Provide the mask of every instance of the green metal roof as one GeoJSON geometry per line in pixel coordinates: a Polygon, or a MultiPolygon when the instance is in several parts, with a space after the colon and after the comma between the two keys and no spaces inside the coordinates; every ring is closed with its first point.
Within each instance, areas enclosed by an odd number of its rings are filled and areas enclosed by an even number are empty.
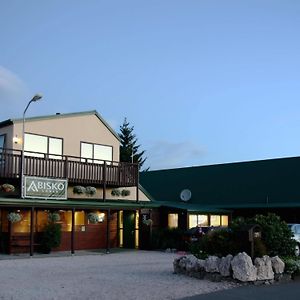
{"type": "Polygon", "coordinates": [[[149,201],[132,202],[118,201],[106,201],[104,202],[92,201],[74,200],[76,199],[68,200],[48,200],[32,199],[10,198],[0,198],[0,206],[25,207],[32,207],[30,206],[38,207],[61,208],[66,208],[89,209],[105,209],[109,208],[114,209],[129,209],[152,208],[158,207],[161,205],[157,203],[149,201]]]}
{"type": "Polygon", "coordinates": [[[175,208],[180,209],[187,210],[188,212],[201,213],[214,213],[223,214],[221,213],[227,214],[231,212],[230,210],[221,209],[214,207],[204,206],[200,204],[192,204],[181,202],[160,201],[156,201],[163,207],[175,208]]]}
{"type": "MultiPolygon", "coordinates": [[[[72,117],[88,115],[96,115],[97,117],[107,128],[119,141],[120,139],[118,135],[102,117],[96,110],[91,110],[93,111],[89,111],[79,112],[69,113],[50,115],[31,117],[26,118],[26,122],[44,120],[61,118],[72,117]]],[[[18,123],[23,121],[23,119],[19,118],[15,119],[10,119],[0,122],[0,128],[8,126],[13,124],[14,123],[18,123]]]]}
{"type": "Polygon", "coordinates": [[[180,192],[185,189],[189,189],[192,194],[191,198],[188,202],[189,205],[199,204],[198,205],[220,208],[251,207],[293,207],[300,206],[300,157],[294,157],[290,158],[284,158],[245,162],[214,165],[154,171],[144,172],[140,173],[140,181],[143,186],[153,197],[158,202],[163,201],[176,202],[180,203],[180,192]]]}

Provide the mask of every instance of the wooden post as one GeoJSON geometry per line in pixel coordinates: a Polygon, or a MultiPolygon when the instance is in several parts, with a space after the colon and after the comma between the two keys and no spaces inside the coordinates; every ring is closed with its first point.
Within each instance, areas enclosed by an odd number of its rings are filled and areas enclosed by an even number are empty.
{"type": "Polygon", "coordinates": [[[31,207],[30,222],[30,257],[34,256],[33,255],[34,249],[34,207],[31,207]]]}
{"type": "Polygon", "coordinates": [[[75,208],[72,208],[72,227],[71,231],[72,229],[71,234],[71,253],[73,256],[75,251],[74,250],[75,234],[75,208]]]}
{"type": "Polygon", "coordinates": [[[136,182],[137,180],[136,187],[136,202],[139,202],[139,169],[137,164],[137,175],[136,182]]]}
{"type": "MultiPolygon", "coordinates": [[[[12,235],[12,222],[8,220],[8,254],[11,254],[12,250],[11,252],[12,235]]],[[[7,212],[10,213],[10,211],[7,212]]]]}
{"type": "Polygon", "coordinates": [[[106,254],[109,254],[110,252],[110,227],[109,229],[110,223],[110,208],[108,208],[107,215],[107,223],[106,234],[107,238],[106,245],[106,254]]]}
{"type": "Polygon", "coordinates": [[[106,176],[107,166],[106,161],[104,161],[103,170],[103,200],[105,203],[106,199],[106,176]]]}

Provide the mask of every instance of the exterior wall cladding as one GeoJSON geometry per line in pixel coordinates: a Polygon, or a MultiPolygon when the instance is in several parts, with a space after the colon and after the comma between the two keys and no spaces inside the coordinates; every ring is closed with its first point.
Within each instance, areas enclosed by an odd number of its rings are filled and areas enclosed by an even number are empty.
{"type": "Polygon", "coordinates": [[[53,250],[70,250],[73,254],[76,249],[106,249],[126,245],[133,248],[138,246],[143,240],[140,230],[141,211],[148,213],[146,205],[151,203],[145,193],[139,189],[138,180],[138,164],[119,163],[119,141],[118,136],[101,117],[96,111],[68,114],[31,118],[26,119],[25,128],[25,154],[22,160],[22,120],[8,120],[0,123],[0,136],[3,142],[0,151],[0,184],[1,252],[5,253],[28,252],[32,255],[39,250],[41,234],[51,212],[60,216],[56,222],[61,224],[62,230],[62,238],[61,245],[53,250]],[[38,189],[36,195],[26,199],[21,197],[22,176],[22,163],[25,176],[33,180],[66,180],[65,192],[67,197],[53,197],[53,193],[45,197],[40,197],[38,189]],[[37,141],[28,151],[29,137],[33,137],[32,141],[39,139],[45,143],[45,150],[41,150],[41,145],[37,141]],[[91,148],[91,156],[83,154],[84,146],[91,148]],[[13,213],[22,217],[16,222],[11,218],[13,213]],[[96,149],[103,149],[103,157],[96,153],[96,149]],[[54,152],[49,151],[53,145],[57,148],[54,152]],[[92,220],[91,215],[98,218],[96,222],[92,220]],[[126,226],[131,229],[130,235],[126,226]],[[32,147],[37,150],[33,152],[32,147]]]}

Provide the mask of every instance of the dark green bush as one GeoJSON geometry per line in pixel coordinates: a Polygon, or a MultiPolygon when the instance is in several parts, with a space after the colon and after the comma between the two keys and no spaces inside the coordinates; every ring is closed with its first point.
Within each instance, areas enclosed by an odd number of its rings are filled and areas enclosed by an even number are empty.
{"type": "Polygon", "coordinates": [[[262,235],[261,239],[258,238],[254,240],[254,257],[260,257],[267,254],[271,256],[279,255],[280,256],[284,256],[293,255],[295,246],[295,242],[292,238],[292,234],[286,223],[280,220],[280,217],[274,214],[268,214],[267,216],[257,215],[255,217],[247,219],[239,218],[233,221],[227,229],[216,229],[206,234],[197,243],[190,245],[190,251],[195,255],[199,257],[206,253],[210,255],[225,256],[230,253],[230,254],[234,255],[240,252],[247,252],[250,256],[251,252],[251,244],[249,240],[248,232],[244,229],[247,225],[256,224],[261,227],[262,235]]]}
{"type": "Polygon", "coordinates": [[[165,229],[161,229],[153,230],[152,235],[151,247],[154,249],[166,249],[168,248],[180,250],[185,250],[187,246],[186,245],[183,239],[184,231],[178,228],[163,228],[165,229]]]}
{"type": "Polygon", "coordinates": [[[59,224],[54,223],[50,223],[46,225],[45,225],[44,229],[42,233],[40,244],[40,251],[43,253],[50,253],[53,248],[56,248],[60,246],[61,240],[61,225],[59,224]]]}
{"type": "Polygon", "coordinates": [[[271,256],[279,255],[280,256],[286,256],[293,255],[296,244],[296,242],[292,239],[293,235],[287,224],[281,220],[279,216],[270,213],[266,216],[262,215],[257,215],[251,220],[260,226],[262,230],[262,239],[266,246],[268,254],[271,256]]]}

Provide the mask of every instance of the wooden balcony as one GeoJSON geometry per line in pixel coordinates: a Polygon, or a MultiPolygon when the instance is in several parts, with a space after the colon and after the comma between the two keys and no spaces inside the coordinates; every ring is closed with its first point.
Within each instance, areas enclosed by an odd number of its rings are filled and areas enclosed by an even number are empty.
{"type": "MultiPolygon", "coordinates": [[[[80,184],[85,184],[104,185],[112,187],[121,187],[138,186],[138,164],[125,163],[119,162],[94,160],[71,156],[46,155],[46,154],[34,152],[26,152],[24,158],[24,175],[29,176],[43,177],[52,178],[67,179],[69,183],[80,184]]],[[[0,178],[21,178],[21,172],[22,158],[21,151],[8,149],[0,149],[0,178]]]]}

